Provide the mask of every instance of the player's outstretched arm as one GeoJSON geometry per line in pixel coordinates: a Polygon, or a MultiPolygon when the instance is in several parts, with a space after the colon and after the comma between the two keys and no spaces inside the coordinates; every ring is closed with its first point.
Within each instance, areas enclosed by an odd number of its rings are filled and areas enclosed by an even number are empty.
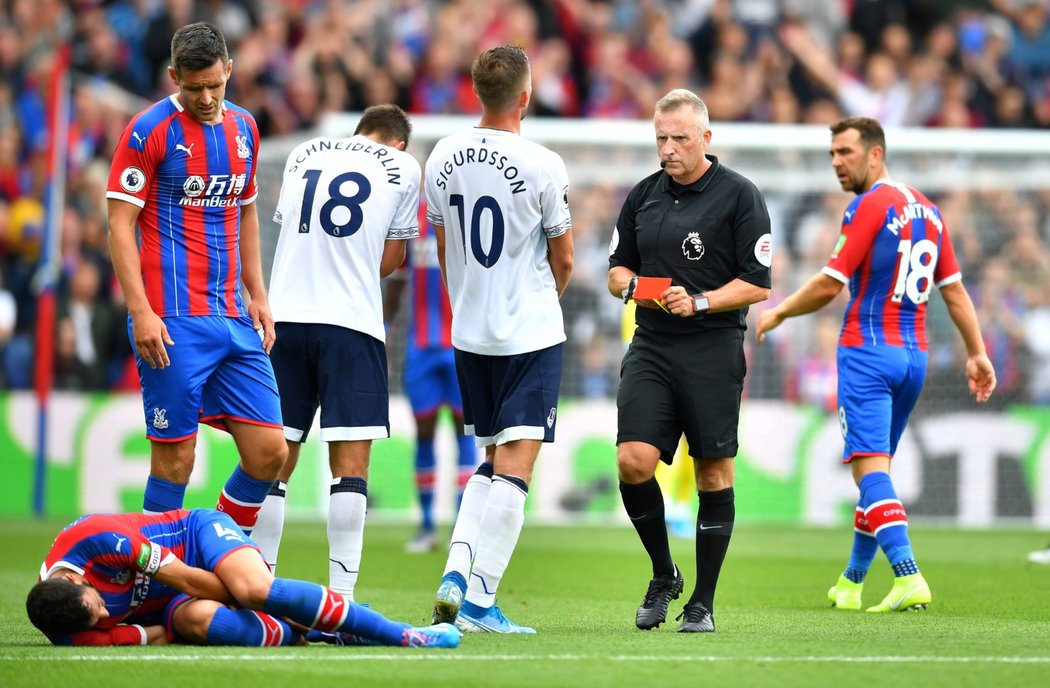
{"type": "Polygon", "coordinates": [[[978,403],[985,403],[993,393],[997,383],[994,368],[986,353],[985,346],[975,308],[961,280],[941,287],[940,292],[944,300],[951,318],[963,339],[967,352],[966,372],[970,393],[978,403]]]}
{"type": "Polygon", "coordinates": [[[189,566],[179,559],[172,557],[170,561],[162,565],[153,577],[159,582],[196,598],[212,600],[227,604],[235,603],[234,599],[220,578],[214,573],[201,569],[189,566]]]}
{"type": "Polygon", "coordinates": [[[819,310],[832,301],[842,291],[843,283],[823,273],[817,273],[805,284],[775,307],[765,311],[759,316],[755,327],[757,341],[762,342],[765,338],[765,333],[779,326],[786,318],[809,313],[819,310]]]}

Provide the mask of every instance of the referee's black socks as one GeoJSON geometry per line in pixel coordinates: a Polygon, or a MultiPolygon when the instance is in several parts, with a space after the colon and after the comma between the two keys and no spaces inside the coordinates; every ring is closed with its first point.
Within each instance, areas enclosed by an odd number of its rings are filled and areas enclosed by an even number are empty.
{"type": "Polygon", "coordinates": [[[654,477],[640,484],[630,484],[620,481],[619,488],[625,509],[642,542],[652,562],[654,577],[660,575],[673,576],[676,571],[671,557],[665,520],[665,511],[662,493],[657,481],[654,477]]]}
{"type": "Polygon", "coordinates": [[[695,587],[688,604],[699,602],[708,610],[713,612],[713,600],[719,575],[730,541],[735,520],[734,489],[730,487],[722,490],[710,492],[699,492],[699,505],[696,529],[696,568],[697,574],[695,587]]]}

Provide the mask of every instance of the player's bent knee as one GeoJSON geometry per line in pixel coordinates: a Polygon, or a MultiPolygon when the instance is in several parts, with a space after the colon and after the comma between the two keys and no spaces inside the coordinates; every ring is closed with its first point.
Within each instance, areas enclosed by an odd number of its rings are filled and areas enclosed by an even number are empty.
{"type": "Polygon", "coordinates": [[[260,443],[253,452],[247,453],[243,456],[246,470],[254,477],[262,479],[275,479],[284,467],[289,455],[287,444],[281,435],[276,440],[260,443]]]}
{"type": "Polygon", "coordinates": [[[258,610],[263,610],[270,592],[273,579],[268,577],[254,577],[250,580],[243,580],[236,583],[231,587],[227,584],[231,593],[240,605],[247,608],[258,610]]]}

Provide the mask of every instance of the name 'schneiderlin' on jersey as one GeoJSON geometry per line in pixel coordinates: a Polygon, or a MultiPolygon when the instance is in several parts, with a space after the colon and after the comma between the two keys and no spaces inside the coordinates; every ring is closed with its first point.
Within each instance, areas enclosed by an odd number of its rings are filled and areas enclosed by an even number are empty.
{"type": "Polygon", "coordinates": [[[293,160],[293,165],[288,169],[288,173],[293,173],[315,153],[331,150],[339,151],[344,150],[351,153],[360,153],[374,156],[386,170],[388,183],[401,186],[401,170],[397,165],[397,161],[391,153],[392,149],[379,144],[366,144],[362,142],[348,139],[320,139],[301,149],[299,154],[293,160]]]}

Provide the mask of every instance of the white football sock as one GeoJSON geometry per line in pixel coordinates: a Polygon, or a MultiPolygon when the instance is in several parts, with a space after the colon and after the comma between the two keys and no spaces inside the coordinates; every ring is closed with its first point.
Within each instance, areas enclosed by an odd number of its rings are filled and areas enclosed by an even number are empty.
{"type": "Polygon", "coordinates": [[[482,518],[480,528],[481,532],[473,567],[465,597],[467,601],[482,607],[493,607],[498,586],[508,566],[523,526],[525,505],[527,493],[518,486],[496,474],[493,479],[485,511],[482,518]]]}
{"type": "MultiPolygon", "coordinates": [[[[329,587],[352,600],[362,558],[363,538],[367,501],[366,495],[359,492],[337,491],[330,495],[327,531],[329,546],[329,587]]],[[[340,484],[340,479],[332,480],[333,487],[340,484]]]]}
{"type": "Polygon", "coordinates": [[[283,482],[276,481],[275,486],[265,499],[259,512],[255,526],[252,532],[251,538],[259,547],[265,562],[270,569],[271,573],[275,572],[284,523],[287,485],[283,482]]]}
{"type": "Polygon", "coordinates": [[[443,575],[452,572],[458,572],[465,580],[469,579],[472,561],[476,552],[482,517],[489,497],[492,478],[475,473],[467,482],[450,541],[448,556],[443,575]]]}

